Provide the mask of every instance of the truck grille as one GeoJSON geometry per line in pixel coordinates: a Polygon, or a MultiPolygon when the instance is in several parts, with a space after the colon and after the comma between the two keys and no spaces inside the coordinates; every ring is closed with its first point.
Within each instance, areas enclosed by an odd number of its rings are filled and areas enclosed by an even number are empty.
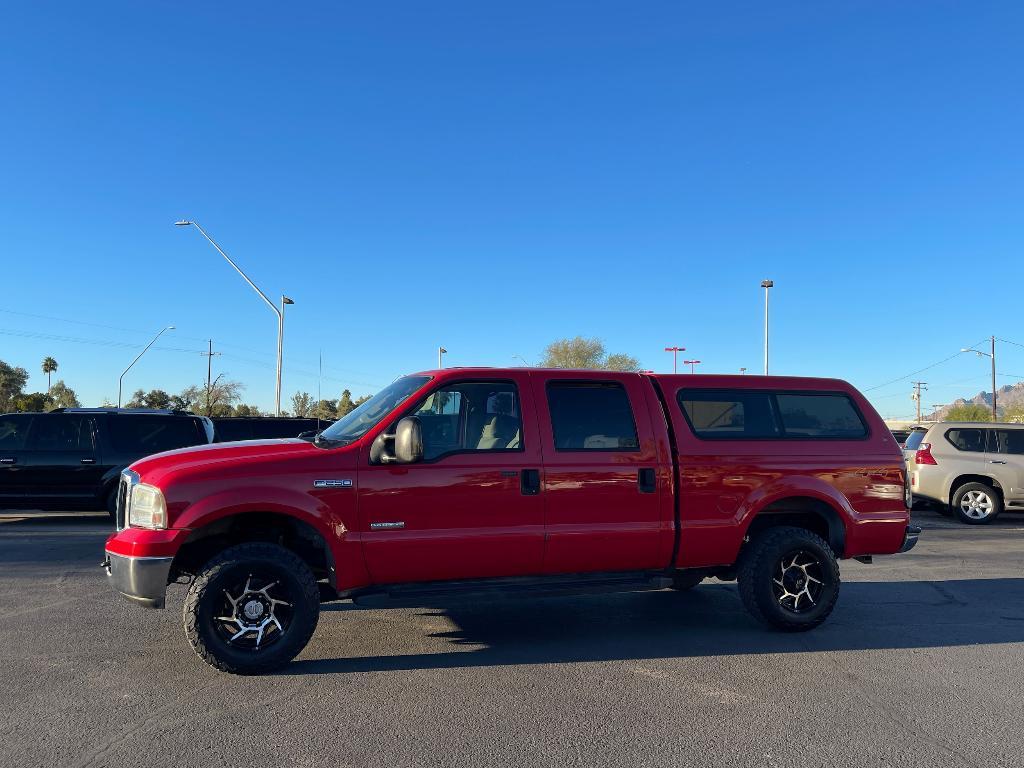
{"type": "Polygon", "coordinates": [[[139,475],[129,470],[125,470],[121,473],[116,500],[115,518],[116,528],[119,531],[127,527],[132,487],[139,482],[139,475]]]}

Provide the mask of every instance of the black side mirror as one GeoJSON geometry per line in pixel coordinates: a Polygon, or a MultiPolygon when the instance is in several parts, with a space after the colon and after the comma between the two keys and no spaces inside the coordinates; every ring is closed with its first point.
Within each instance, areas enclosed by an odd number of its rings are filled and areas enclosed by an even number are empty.
{"type": "Polygon", "coordinates": [[[423,450],[422,427],[419,418],[414,416],[407,416],[399,421],[396,427],[395,436],[394,461],[401,464],[415,463],[423,460],[423,450]]]}

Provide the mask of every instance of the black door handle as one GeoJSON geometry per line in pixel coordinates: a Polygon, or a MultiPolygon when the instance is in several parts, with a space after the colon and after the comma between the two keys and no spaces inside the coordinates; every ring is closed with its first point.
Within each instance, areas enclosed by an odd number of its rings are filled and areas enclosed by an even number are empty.
{"type": "Polygon", "coordinates": [[[654,468],[641,468],[638,472],[638,488],[641,493],[654,493],[656,489],[656,474],[654,468]]]}
{"type": "Polygon", "coordinates": [[[521,486],[521,491],[522,495],[538,495],[540,492],[540,475],[538,469],[523,469],[520,474],[521,486]]]}
{"type": "Polygon", "coordinates": [[[17,463],[17,458],[13,457],[2,457],[0,460],[0,464],[7,464],[9,465],[17,463]]]}

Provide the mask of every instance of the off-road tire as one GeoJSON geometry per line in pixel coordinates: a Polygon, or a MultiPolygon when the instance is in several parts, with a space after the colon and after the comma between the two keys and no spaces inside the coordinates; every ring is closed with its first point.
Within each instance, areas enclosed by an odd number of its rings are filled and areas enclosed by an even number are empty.
{"type": "Polygon", "coordinates": [[[684,571],[673,574],[673,582],[671,588],[678,591],[685,591],[697,586],[704,580],[705,576],[703,573],[693,573],[684,571]]]}
{"type": "Polygon", "coordinates": [[[744,606],[753,617],[764,624],[785,631],[807,631],[821,624],[832,612],[839,594],[840,575],[837,561],[831,547],[819,536],[804,528],[781,526],[764,530],[745,546],[741,554],[737,577],[739,592],[744,606]],[[815,605],[805,612],[797,613],[783,606],[773,588],[773,581],[778,575],[783,559],[796,552],[807,553],[817,560],[823,583],[815,605]]]}
{"type": "Polygon", "coordinates": [[[274,670],[288,663],[306,646],[318,623],[320,600],[319,587],[308,565],[291,550],[273,543],[244,543],[225,549],[207,562],[198,572],[188,590],[183,607],[183,622],[186,636],[198,656],[213,667],[229,673],[245,675],[260,674],[274,670]],[[214,615],[225,587],[243,573],[261,574],[265,578],[276,578],[287,584],[287,594],[293,599],[291,620],[278,640],[270,646],[254,650],[234,648],[218,633],[214,615]]]}
{"type": "Polygon", "coordinates": [[[953,494],[950,507],[952,511],[961,522],[972,525],[984,525],[993,522],[1003,510],[1003,499],[1001,493],[995,488],[983,483],[972,482],[959,486],[953,494]],[[989,498],[992,507],[991,511],[983,518],[975,518],[966,513],[961,506],[966,495],[971,492],[982,493],[989,498]]]}

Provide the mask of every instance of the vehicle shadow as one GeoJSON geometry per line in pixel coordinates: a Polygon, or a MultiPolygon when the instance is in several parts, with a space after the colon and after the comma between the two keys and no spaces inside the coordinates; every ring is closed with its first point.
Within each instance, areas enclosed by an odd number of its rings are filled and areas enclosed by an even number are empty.
{"type": "MultiPolygon", "coordinates": [[[[448,643],[442,651],[426,653],[395,652],[369,656],[297,660],[280,673],[291,675],[411,670],[755,654],[925,648],[1024,642],[1024,577],[952,581],[845,582],[836,612],[826,623],[812,632],[792,634],[764,629],[743,611],[734,585],[709,582],[687,593],[665,591],[579,597],[436,604],[419,616],[445,618],[458,628],[428,636],[448,643]]],[[[339,604],[335,610],[353,611],[337,618],[340,622],[356,620],[361,609],[339,604]]],[[[331,605],[324,605],[325,619],[333,613],[331,605]]],[[[422,622],[412,620],[410,630],[422,622]]]]}

